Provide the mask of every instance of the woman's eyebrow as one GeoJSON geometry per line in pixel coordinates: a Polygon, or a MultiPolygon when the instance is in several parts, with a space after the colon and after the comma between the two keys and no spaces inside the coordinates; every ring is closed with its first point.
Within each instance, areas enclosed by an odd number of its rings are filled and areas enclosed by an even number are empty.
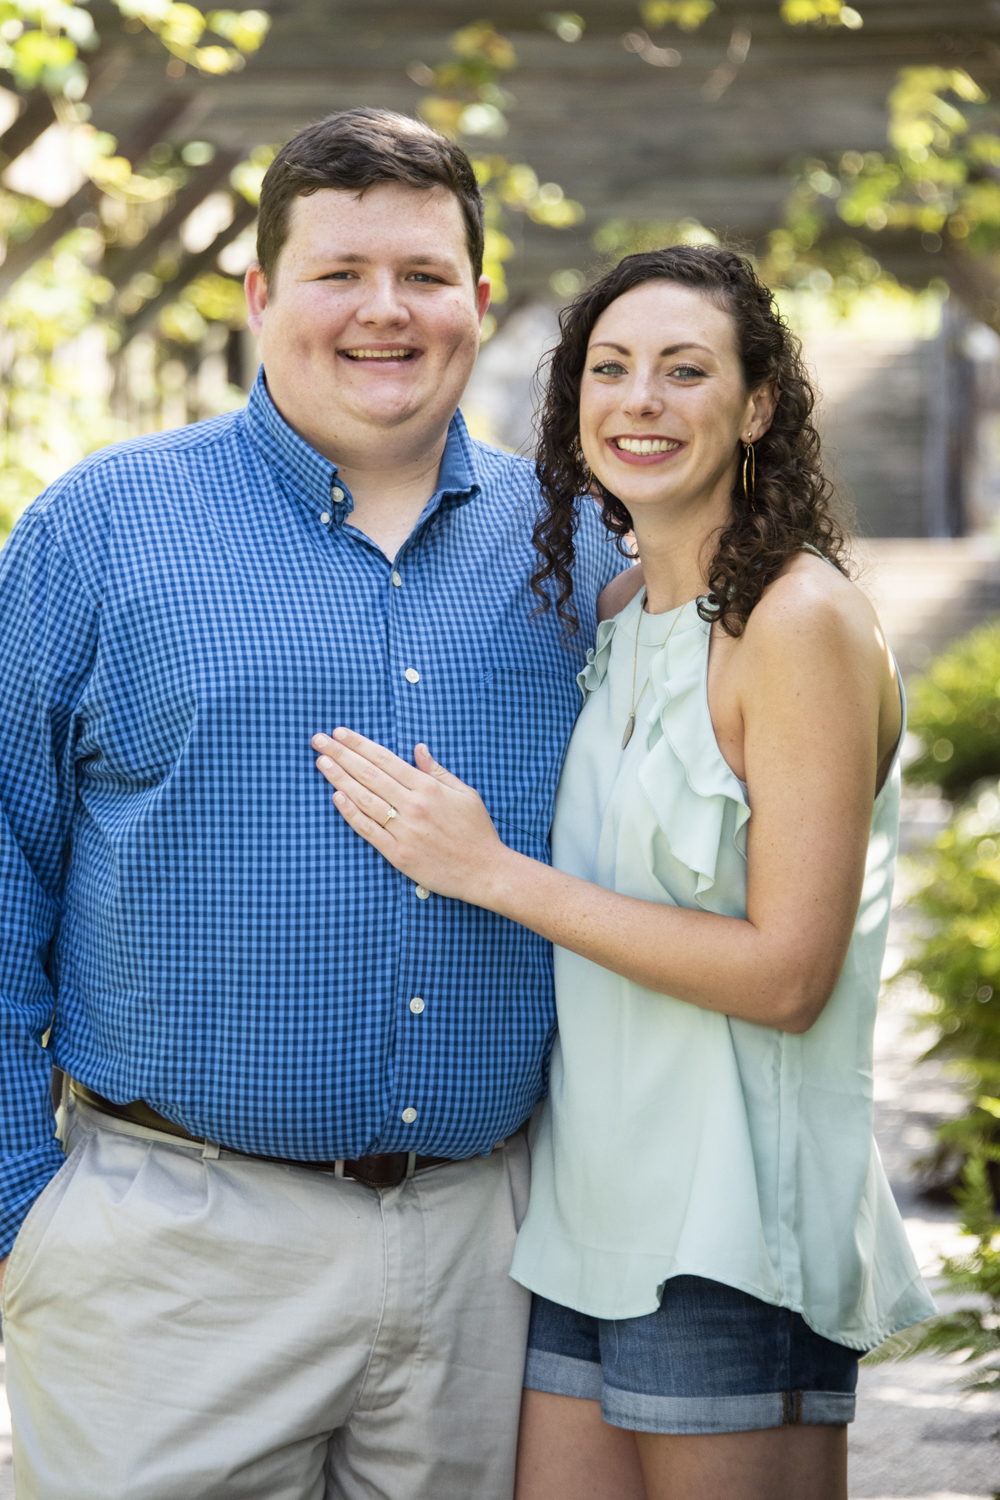
{"type": "MultiPolygon", "coordinates": [[[[694,348],[700,349],[709,354],[713,352],[709,347],[692,341],[688,341],[669,346],[660,351],[660,357],[668,357],[686,349],[694,348]]],[[[625,347],[610,341],[597,341],[589,347],[593,349],[604,347],[611,348],[623,354],[627,355],[631,352],[625,347]]]]}

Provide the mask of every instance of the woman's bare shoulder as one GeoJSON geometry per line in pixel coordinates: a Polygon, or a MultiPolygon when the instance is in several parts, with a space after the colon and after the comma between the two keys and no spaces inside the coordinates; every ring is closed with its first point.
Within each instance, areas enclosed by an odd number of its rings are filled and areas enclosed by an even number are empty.
{"type": "Polygon", "coordinates": [[[862,590],[844,574],[821,558],[811,553],[799,553],[788,561],[776,579],[768,585],[747,623],[746,635],[762,644],[792,638],[799,642],[817,636],[830,636],[844,643],[853,637],[857,645],[876,650],[884,649],[877,615],[871,602],[862,590]]]}
{"type": "Polygon", "coordinates": [[[604,589],[597,600],[597,618],[599,622],[613,617],[625,608],[643,585],[644,577],[641,564],[636,564],[616,576],[604,589]]]}
{"type": "Polygon", "coordinates": [[[879,786],[899,737],[900,703],[895,665],[873,604],[856,584],[818,557],[807,554],[792,559],[765,592],[724,662],[745,722],[761,711],[777,722],[785,710],[791,723],[822,721],[830,710],[840,714],[838,725],[856,721],[859,710],[875,712],[877,720],[879,786]]]}

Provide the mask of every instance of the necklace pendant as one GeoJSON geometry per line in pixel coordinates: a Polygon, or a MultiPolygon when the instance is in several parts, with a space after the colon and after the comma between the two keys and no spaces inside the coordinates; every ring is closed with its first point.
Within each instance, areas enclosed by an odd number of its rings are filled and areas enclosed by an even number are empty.
{"type": "Polygon", "coordinates": [[[633,711],[629,716],[622,740],[622,749],[624,750],[628,745],[633,735],[635,724],[635,712],[633,711]]]}

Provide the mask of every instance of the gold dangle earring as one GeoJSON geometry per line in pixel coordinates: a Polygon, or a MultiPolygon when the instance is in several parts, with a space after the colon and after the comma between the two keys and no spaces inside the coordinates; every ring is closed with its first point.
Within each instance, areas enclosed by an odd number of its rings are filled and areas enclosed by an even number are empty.
{"type": "Polygon", "coordinates": [[[755,451],[752,441],[752,427],[748,432],[748,439],[744,442],[743,483],[744,495],[752,513],[756,513],[756,508],[754,504],[755,488],[755,451]]]}

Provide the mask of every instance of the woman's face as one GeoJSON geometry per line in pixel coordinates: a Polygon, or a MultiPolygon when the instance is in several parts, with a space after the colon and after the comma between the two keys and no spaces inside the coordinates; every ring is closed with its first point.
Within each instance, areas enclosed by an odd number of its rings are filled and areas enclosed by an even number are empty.
{"type": "Polygon", "coordinates": [[[622,295],[601,314],[591,334],[580,390],[580,438],[585,460],[603,485],[622,500],[638,524],[644,508],[668,506],[671,513],[719,499],[728,507],[741,439],[758,438],[771,420],[770,401],[746,390],[731,317],[699,291],[664,281],[650,281],[622,295]]]}

